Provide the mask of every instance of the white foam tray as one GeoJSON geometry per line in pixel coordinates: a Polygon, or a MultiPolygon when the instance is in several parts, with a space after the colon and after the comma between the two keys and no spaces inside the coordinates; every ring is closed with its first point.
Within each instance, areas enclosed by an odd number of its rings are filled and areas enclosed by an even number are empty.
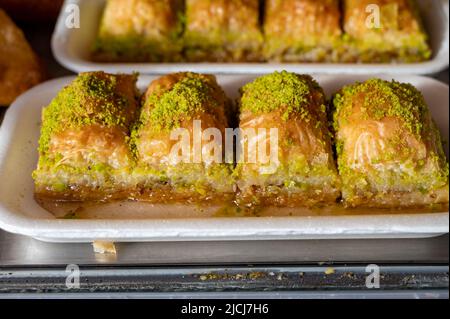
{"type": "MultiPolygon", "coordinates": [[[[374,215],[338,216],[268,217],[238,218],[180,218],[183,207],[153,207],[153,218],[139,219],[113,219],[77,220],[57,219],[37,204],[33,198],[33,182],[31,174],[37,163],[37,149],[40,127],[40,117],[43,106],[47,105],[60,89],[71,81],[73,77],[66,77],[47,82],[37,86],[18,98],[8,110],[0,130],[0,229],[29,236],[46,241],[67,242],[90,242],[96,240],[125,241],[168,241],[191,240],[238,240],[364,238],[405,238],[437,236],[448,232],[449,224],[448,212],[428,214],[409,214],[405,212],[388,215],[374,215]],[[163,218],[171,214],[172,218],[163,218]]],[[[443,136],[449,136],[449,86],[429,78],[414,76],[392,76],[388,75],[381,78],[409,82],[418,87],[424,94],[443,136]]],[[[328,95],[338,90],[343,85],[366,79],[370,76],[338,76],[323,75],[315,77],[324,88],[328,95]]],[[[218,80],[231,98],[237,97],[239,87],[253,79],[255,75],[218,76],[218,80]]],[[[141,76],[138,85],[143,90],[154,77],[141,76]]],[[[448,157],[448,143],[445,149],[448,157]]]]}
{"type": "Polygon", "coordinates": [[[320,64],[314,63],[309,64],[301,63],[294,64],[264,63],[121,63],[96,63],[89,61],[90,49],[95,39],[102,10],[105,0],[66,0],[65,5],[62,9],[52,39],[52,52],[60,64],[73,71],[77,72],[97,70],[103,70],[109,72],[120,72],[129,73],[135,71],[145,74],[161,74],[183,70],[198,72],[220,74],[255,74],[268,73],[282,69],[302,73],[339,74],[355,74],[384,73],[407,74],[433,74],[445,69],[449,64],[449,27],[448,0],[419,0],[427,30],[431,36],[430,42],[434,53],[433,57],[430,61],[410,64],[334,64],[324,63],[320,64]],[[77,4],[80,9],[80,29],[67,29],[65,22],[69,18],[70,11],[66,10],[68,4],[77,4]]]}

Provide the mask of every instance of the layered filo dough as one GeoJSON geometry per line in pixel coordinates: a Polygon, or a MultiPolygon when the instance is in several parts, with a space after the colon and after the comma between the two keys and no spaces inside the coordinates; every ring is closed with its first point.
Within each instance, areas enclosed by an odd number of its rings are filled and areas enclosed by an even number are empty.
{"type": "Polygon", "coordinates": [[[182,48],[180,37],[182,32],[182,23],[180,16],[183,6],[182,0],[108,0],[101,19],[99,33],[93,49],[93,58],[98,61],[107,62],[160,62],[179,61],[182,48]]]}
{"type": "Polygon", "coordinates": [[[265,42],[264,54],[266,59],[270,61],[295,62],[336,62],[338,58],[338,48],[342,32],[340,25],[341,13],[340,15],[339,0],[324,0],[320,1],[312,0],[266,0],[264,24],[265,42]]]}
{"type": "Polygon", "coordinates": [[[35,182],[35,195],[39,199],[78,200],[104,200],[118,197],[123,193],[127,194],[134,186],[130,179],[133,163],[133,155],[129,148],[130,134],[130,127],[136,118],[138,110],[138,93],[136,87],[137,75],[113,75],[100,72],[81,73],[72,83],[60,91],[47,107],[43,109],[41,134],[39,142],[39,159],[38,166],[33,175],[35,182]]]}
{"type": "Polygon", "coordinates": [[[135,198],[147,201],[168,202],[176,201],[189,202],[213,202],[217,200],[222,202],[233,198],[232,163],[225,163],[224,157],[223,140],[228,123],[227,110],[229,101],[223,91],[217,83],[214,76],[191,73],[177,73],[164,76],[152,82],[145,94],[139,124],[134,128],[132,138],[137,160],[136,168],[134,172],[134,178],[138,183],[138,187],[141,191],[135,198]],[[219,133],[214,136],[209,136],[202,134],[211,128],[216,128],[219,133]]]}
{"type": "Polygon", "coordinates": [[[261,50],[263,39],[259,23],[259,0],[186,0],[186,23],[184,37],[185,56],[188,61],[197,62],[207,61],[216,62],[261,61],[261,50]]]}
{"type": "Polygon", "coordinates": [[[339,187],[339,180],[333,157],[330,132],[328,128],[326,98],[320,86],[309,75],[300,75],[283,71],[261,77],[241,88],[242,96],[240,100],[240,123],[241,135],[238,140],[240,152],[235,172],[239,192],[236,199],[240,205],[253,206],[310,206],[335,203],[340,194],[339,187]]]}
{"type": "Polygon", "coordinates": [[[336,144],[339,172],[343,182],[342,189],[344,203],[349,206],[381,207],[379,208],[422,206],[433,204],[448,203],[449,199],[448,176],[448,165],[443,150],[440,134],[430,115],[428,108],[421,93],[410,84],[373,79],[365,82],[344,87],[334,98],[334,128],[336,132],[336,144]]]}
{"type": "Polygon", "coordinates": [[[345,62],[367,62],[371,63],[380,62],[418,62],[428,60],[431,56],[431,51],[427,41],[427,35],[423,28],[418,8],[415,0],[343,0],[344,19],[345,43],[341,60],[345,62]]]}

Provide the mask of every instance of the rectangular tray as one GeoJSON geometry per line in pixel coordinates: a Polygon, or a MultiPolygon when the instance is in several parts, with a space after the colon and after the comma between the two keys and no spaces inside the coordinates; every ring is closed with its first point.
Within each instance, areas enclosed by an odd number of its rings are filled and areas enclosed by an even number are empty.
{"type": "MultiPolygon", "coordinates": [[[[136,204],[109,206],[91,209],[90,215],[97,219],[58,219],[38,205],[33,198],[34,185],[31,175],[37,164],[37,146],[40,128],[40,117],[42,108],[48,104],[61,88],[68,84],[74,77],[66,77],[47,82],[35,87],[17,99],[7,112],[0,133],[0,228],[46,241],[63,242],[90,242],[96,240],[123,241],[246,240],[289,239],[392,238],[413,238],[437,236],[448,232],[449,224],[448,212],[422,213],[412,210],[397,211],[380,213],[361,209],[355,214],[349,215],[337,210],[318,214],[312,211],[292,210],[295,216],[285,217],[286,210],[273,208],[266,210],[261,217],[215,217],[207,212],[198,212],[194,206],[150,205],[143,209],[136,209],[136,204]]],[[[416,76],[386,75],[378,77],[412,83],[422,91],[440,130],[444,137],[449,136],[449,86],[429,78],[416,76]]],[[[343,75],[339,76],[321,75],[315,77],[329,96],[344,85],[370,78],[370,75],[343,75]]],[[[220,75],[218,80],[230,98],[238,98],[238,88],[254,79],[256,75],[220,75]]],[[[141,76],[138,83],[139,88],[143,90],[155,76],[141,76]]],[[[448,157],[448,143],[444,149],[448,157]]]]}
{"type": "Polygon", "coordinates": [[[52,50],[55,57],[60,64],[75,72],[98,70],[115,73],[119,72],[130,73],[137,70],[143,74],[161,74],[183,70],[188,70],[196,72],[220,74],[256,74],[267,73],[283,69],[294,72],[302,73],[345,74],[394,73],[399,74],[433,74],[445,69],[449,64],[449,12],[448,0],[418,0],[427,31],[430,35],[430,39],[433,55],[430,61],[408,64],[342,64],[320,63],[176,63],[97,63],[89,61],[90,49],[97,34],[100,16],[104,6],[104,0],[66,0],[65,4],[62,9],[52,38],[52,50]],[[76,4],[80,9],[80,28],[66,28],[66,20],[71,20],[68,4],[76,4]]]}

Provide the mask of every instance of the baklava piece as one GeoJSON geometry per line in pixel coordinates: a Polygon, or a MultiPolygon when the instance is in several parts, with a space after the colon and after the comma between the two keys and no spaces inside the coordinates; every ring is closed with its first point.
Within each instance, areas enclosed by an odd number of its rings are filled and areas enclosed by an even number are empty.
{"type": "Polygon", "coordinates": [[[185,54],[188,61],[197,62],[203,62],[207,61],[218,62],[261,61],[261,50],[263,39],[260,29],[259,20],[259,0],[186,0],[186,24],[184,38],[185,54]]]}
{"type": "Polygon", "coordinates": [[[180,60],[182,47],[180,38],[182,30],[182,23],[180,16],[182,5],[181,0],[108,0],[101,19],[99,33],[95,43],[93,57],[96,61],[107,62],[171,62],[180,60]]]}
{"type": "Polygon", "coordinates": [[[368,63],[383,62],[401,62],[405,63],[425,61],[431,57],[431,51],[427,41],[427,35],[423,27],[417,5],[414,0],[344,0],[344,11],[345,49],[341,58],[345,62],[364,62],[368,63]]]}
{"type": "Polygon", "coordinates": [[[448,176],[448,165],[443,150],[440,134],[431,116],[422,94],[410,84],[373,79],[368,81],[344,87],[334,98],[334,128],[336,132],[336,144],[339,172],[343,182],[343,199],[347,206],[377,207],[381,208],[423,206],[431,204],[448,203],[449,199],[448,176]]]}
{"type": "Polygon", "coordinates": [[[134,178],[137,182],[141,193],[136,195],[136,199],[153,202],[205,202],[224,201],[233,197],[232,164],[225,163],[224,157],[223,140],[228,123],[227,110],[229,101],[223,91],[217,83],[214,76],[191,73],[177,73],[164,76],[152,82],[145,94],[139,122],[134,129],[132,138],[137,160],[137,166],[134,172],[134,178]],[[202,135],[205,130],[215,127],[218,131],[214,138],[202,135]]]}
{"type": "Polygon", "coordinates": [[[137,77],[133,75],[113,75],[99,72],[82,73],[69,85],[61,90],[49,105],[43,110],[41,134],[39,142],[39,159],[38,166],[33,175],[35,182],[35,194],[38,199],[73,200],[87,201],[92,200],[102,200],[124,196],[133,188],[133,183],[130,179],[133,163],[133,155],[129,147],[130,135],[130,127],[136,119],[138,108],[138,94],[136,84],[137,77]]]}
{"type": "Polygon", "coordinates": [[[264,206],[297,206],[308,207],[318,205],[334,204],[339,196],[339,179],[334,161],[327,118],[327,110],[325,94],[319,85],[309,75],[300,75],[284,71],[261,77],[241,88],[242,96],[240,100],[240,123],[241,135],[238,140],[239,149],[238,163],[234,173],[239,191],[237,202],[241,205],[253,207],[264,206]]]}
{"type": "Polygon", "coordinates": [[[45,76],[44,71],[37,56],[35,54],[25,38],[22,32],[6,14],[0,7],[0,106],[9,106],[15,99],[15,98],[33,86],[43,81],[45,76]]]}
{"type": "Polygon", "coordinates": [[[341,35],[340,19],[341,19],[339,4],[339,0],[324,0],[320,1],[312,0],[267,0],[266,3],[264,27],[265,37],[265,45],[264,54],[267,60],[281,62],[335,62],[338,58],[338,51],[341,35]]]}

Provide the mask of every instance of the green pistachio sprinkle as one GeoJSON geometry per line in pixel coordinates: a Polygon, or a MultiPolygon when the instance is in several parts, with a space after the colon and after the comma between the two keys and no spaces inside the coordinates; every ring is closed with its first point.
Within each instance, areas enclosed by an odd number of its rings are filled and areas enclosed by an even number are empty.
{"type": "MultiPolygon", "coordinates": [[[[241,88],[241,111],[248,110],[255,114],[269,113],[277,110],[281,110],[283,120],[288,120],[294,114],[305,120],[309,120],[311,116],[309,106],[312,103],[313,91],[320,90],[323,96],[323,91],[310,75],[301,75],[283,71],[274,73],[259,78],[241,88]]],[[[320,107],[318,111],[323,111],[324,107],[320,107]]]]}
{"type": "Polygon", "coordinates": [[[345,121],[351,115],[354,104],[361,97],[363,100],[360,105],[365,117],[377,120],[381,120],[387,117],[396,117],[402,120],[403,124],[411,133],[420,138],[423,132],[424,117],[428,109],[425,101],[422,95],[413,85],[406,83],[401,83],[394,80],[390,82],[379,79],[371,79],[363,83],[358,83],[344,87],[334,98],[335,114],[335,129],[337,129],[339,124],[337,119],[345,121]]]}
{"type": "Polygon", "coordinates": [[[152,124],[152,129],[158,132],[163,130],[166,131],[179,127],[181,121],[188,119],[195,114],[205,112],[207,107],[213,107],[218,106],[218,102],[214,98],[214,88],[211,84],[209,79],[203,75],[192,73],[186,73],[186,76],[179,81],[171,88],[165,91],[157,90],[147,98],[140,120],[143,125],[150,123],[152,124]]]}
{"type": "Polygon", "coordinates": [[[47,151],[51,136],[67,128],[73,128],[96,124],[102,125],[108,127],[119,126],[127,128],[129,124],[129,107],[132,102],[125,96],[117,92],[117,76],[108,74],[101,72],[92,72],[88,73],[81,73],[72,83],[61,90],[48,106],[44,108],[42,117],[43,123],[41,132],[39,152],[44,153],[47,151]]]}

